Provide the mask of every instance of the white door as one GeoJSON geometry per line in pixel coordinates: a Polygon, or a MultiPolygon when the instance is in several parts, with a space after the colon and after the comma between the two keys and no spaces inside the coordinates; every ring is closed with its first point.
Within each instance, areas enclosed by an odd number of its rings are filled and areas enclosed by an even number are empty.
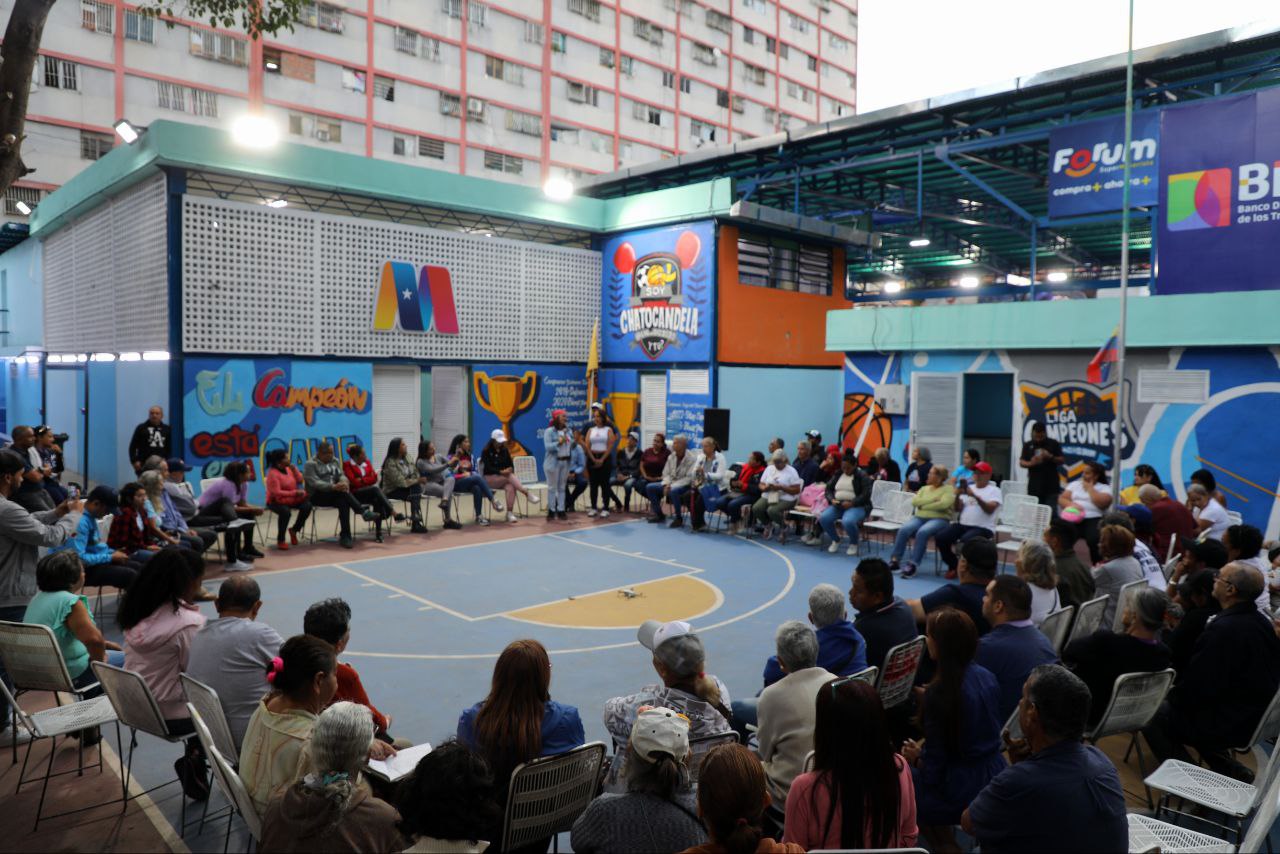
{"type": "Polygon", "coordinates": [[[368,450],[368,456],[375,466],[380,468],[391,439],[399,437],[409,444],[411,458],[414,454],[421,429],[420,398],[420,369],[415,366],[375,366],[373,373],[373,447],[368,450]]]}
{"type": "Polygon", "coordinates": [[[649,447],[655,433],[666,433],[667,407],[667,377],[665,373],[659,374],[642,374],[640,378],[642,447],[649,447]]]}
{"type": "Polygon", "coordinates": [[[910,447],[928,447],[934,461],[952,468],[960,463],[963,422],[963,374],[916,372],[911,375],[910,390],[910,447]]]}
{"type": "Polygon", "coordinates": [[[454,435],[468,433],[469,376],[466,367],[441,366],[432,368],[432,420],[429,438],[434,442],[438,453],[445,454],[454,435]]]}

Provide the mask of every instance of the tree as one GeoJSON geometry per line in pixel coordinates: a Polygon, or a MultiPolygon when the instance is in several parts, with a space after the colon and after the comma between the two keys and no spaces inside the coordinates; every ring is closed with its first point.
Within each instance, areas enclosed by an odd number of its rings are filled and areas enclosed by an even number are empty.
{"type": "MultiPolygon", "coordinates": [[[[55,0],[15,0],[0,48],[0,197],[16,181],[34,171],[23,163],[21,154],[31,83],[45,23],[55,0]]],[[[189,18],[209,21],[209,25],[227,28],[239,27],[253,39],[291,27],[301,17],[305,0],[148,0],[143,0],[138,10],[144,14],[167,17],[180,13],[189,18]]]]}

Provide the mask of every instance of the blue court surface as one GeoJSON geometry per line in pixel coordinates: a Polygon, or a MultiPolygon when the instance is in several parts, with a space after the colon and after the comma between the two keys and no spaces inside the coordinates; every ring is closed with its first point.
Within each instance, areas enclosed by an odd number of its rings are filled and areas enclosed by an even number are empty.
{"type": "MultiPolygon", "coordinates": [[[[454,734],[459,712],[486,696],[496,655],[513,639],[533,636],[551,650],[553,698],[579,707],[588,739],[607,741],[601,710],[605,700],[656,680],[649,655],[635,640],[635,626],[649,617],[644,596],[624,602],[635,613],[632,625],[623,629],[538,625],[506,616],[511,611],[686,574],[712,585],[719,594],[715,608],[691,620],[703,635],[708,654],[707,669],[725,682],[734,697],[758,692],[765,660],[773,651],[773,632],[784,619],[806,619],[808,590],[825,581],[847,590],[856,559],[799,545],[675,531],[641,522],[627,522],[403,555],[319,565],[259,574],[264,604],[259,616],[286,637],[301,631],[303,613],[311,603],[330,596],[342,596],[353,608],[352,638],[342,659],[356,667],[374,704],[393,718],[392,733],[416,742],[438,742],[454,734]]],[[[148,788],[170,780],[178,749],[141,735],[134,765],[139,784],[148,788]]],[[[192,826],[184,841],[194,850],[221,850],[224,822],[198,833],[192,826]]],[[[943,583],[931,573],[931,560],[918,578],[899,582],[897,594],[913,599],[943,583]]],[[[181,797],[176,783],[154,794],[158,808],[177,828],[181,797]]],[[[215,793],[213,809],[223,803],[215,793]]],[[[212,618],[211,604],[202,608],[212,618]]]]}

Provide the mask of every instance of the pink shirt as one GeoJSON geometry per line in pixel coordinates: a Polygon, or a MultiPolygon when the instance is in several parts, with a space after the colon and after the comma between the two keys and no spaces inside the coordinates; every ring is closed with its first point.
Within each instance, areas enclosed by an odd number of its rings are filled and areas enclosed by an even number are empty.
{"type": "Polygon", "coordinates": [[[206,619],[193,605],[183,602],[176,611],[168,602],[163,604],[149,616],[125,632],[125,668],[139,674],[153,693],[165,719],[183,719],[189,717],[185,697],[178,675],[185,671],[188,663],[190,642],[198,630],[204,626],[206,619]]]}
{"type": "MultiPolygon", "coordinates": [[[[819,772],[809,772],[799,776],[793,782],[786,800],[784,842],[794,842],[808,850],[821,849],[841,849],[841,810],[839,802],[835,804],[836,813],[825,836],[830,799],[827,786],[819,782],[819,772]],[[817,810],[811,793],[817,794],[817,810]],[[815,785],[821,787],[814,793],[815,785]]],[[[895,756],[899,771],[899,814],[898,829],[884,848],[910,848],[916,845],[918,833],[913,779],[910,768],[901,756],[895,756]]],[[[870,841],[864,838],[863,844],[855,847],[870,846],[870,841]]]]}

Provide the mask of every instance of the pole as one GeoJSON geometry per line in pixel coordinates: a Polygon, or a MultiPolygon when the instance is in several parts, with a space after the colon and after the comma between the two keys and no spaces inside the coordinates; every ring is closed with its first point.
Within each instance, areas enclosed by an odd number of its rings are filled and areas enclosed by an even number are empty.
{"type": "Polygon", "coordinates": [[[1124,379],[1127,331],[1127,302],[1128,298],[1130,242],[1130,188],[1132,162],[1131,153],[1133,109],[1133,50],[1134,0],[1129,0],[1128,36],[1126,69],[1123,162],[1122,217],[1122,234],[1120,282],[1120,302],[1117,338],[1116,380],[1117,385],[1112,488],[1118,493],[1121,486],[1121,459],[1124,437],[1124,420],[1127,409],[1127,391],[1124,379]]]}

